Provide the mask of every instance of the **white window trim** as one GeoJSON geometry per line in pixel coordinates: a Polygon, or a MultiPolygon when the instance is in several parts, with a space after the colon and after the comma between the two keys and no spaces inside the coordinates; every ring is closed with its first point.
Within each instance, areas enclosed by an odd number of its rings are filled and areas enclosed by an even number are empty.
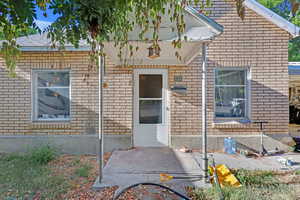
{"type": "Polygon", "coordinates": [[[214,79],[213,94],[213,98],[214,105],[213,103],[214,112],[213,117],[214,115],[214,121],[237,121],[241,120],[250,121],[251,117],[251,71],[249,67],[245,68],[247,67],[220,67],[214,69],[214,74],[213,81],[214,79]],[[246,99],[245,112],[245,116],[243,117],[216,117],[216,111],[215,92],[215,88],[218,86],[223,86],[221,85],[216,85],[216,71],[218,71],[219,70],[223,70],[221,71],[229,70],[227,71],[234,70],[242,70],[246,71],[246,74],[245,85],[226,85],[226,87],[245,87],[245,95],[246,99]]]}
{"type": "MultiPolygon", "coordinates": [[[[71,89],[71,70],[69,69],[61,69],[63,70],[57,69],[36,69],[38,70],[33,69],[31,73],[32,80],[31,83],[32,83],[31,86],[32,112],[31,117],[32,122],[67,122],[71,121],[71,102],[72,98],[71,89]],[[59,118],[51,119],[53,118],[45,119],[38,119],[37,114],[38,105],[36,104],[38,96],[37,93],[38,86],[37,88],[37,73],[39,72],[68,72],[69,74],[69,87],[62,86],[54,87],[50,87],[56,89],[62,88],[66,89],[67,87],[69,90],[69,106],[70,114],[68,118],[59,118]]],[[[49,88],[47,87],[38,87],[41,88],[49,88]]]]}

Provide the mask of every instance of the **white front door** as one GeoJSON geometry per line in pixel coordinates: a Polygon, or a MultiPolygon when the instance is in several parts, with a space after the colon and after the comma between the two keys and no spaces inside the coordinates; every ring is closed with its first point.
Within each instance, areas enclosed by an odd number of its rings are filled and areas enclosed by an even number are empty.
{"type": "Polygon", "coordinates": [[[168,74],[167,69],[134,69],[134,129],[133,134],[134,146],[144,146],[152,147],[167,146],[169,145],[168,122],[168,107],[167,102],[168,96],[167,87],[167,76],[168,74]]]}

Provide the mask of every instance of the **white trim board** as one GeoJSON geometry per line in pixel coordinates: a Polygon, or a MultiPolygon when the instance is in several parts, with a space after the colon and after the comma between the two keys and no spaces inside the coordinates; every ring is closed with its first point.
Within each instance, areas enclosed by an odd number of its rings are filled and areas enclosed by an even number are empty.
{"type": "Polygon", "coordinates": [[[300,62],[289,62],[288,65],[291,66],[300,66],[300,62]]]}

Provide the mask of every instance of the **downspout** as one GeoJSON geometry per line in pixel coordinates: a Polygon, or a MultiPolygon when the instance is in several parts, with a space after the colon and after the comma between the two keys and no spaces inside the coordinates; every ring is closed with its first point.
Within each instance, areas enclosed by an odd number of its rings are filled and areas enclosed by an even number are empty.
{"type": "MultiPolygon", "coordinates": [[[[98,69],[99,87],[99,122],[98,147],[98,151],[99,169],[99,180],[98,178],[99,184],[102,182],[103,174],[103,151],[103,128],[103,85],[104,67],[104,61],[103,56],[99,55],[98,58],[98,69]]],[[[99,45],[98,48],[98,49],[100,53],[103,47],[99,45]]]]}
{"type": "Polygon", "coordinates": [[[207,71],[207,43],[203,42],[205,43],[202,43],[202,152],[203,156],[202,159],[203,177],[204,182],[207,182],[208,174],[208,166],[207,147],[207,97],[207,79],[206,75],[207,71]]]}

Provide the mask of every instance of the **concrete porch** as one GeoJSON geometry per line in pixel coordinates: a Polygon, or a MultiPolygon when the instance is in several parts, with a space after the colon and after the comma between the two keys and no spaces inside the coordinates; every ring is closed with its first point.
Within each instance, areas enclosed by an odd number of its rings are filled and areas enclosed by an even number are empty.
{"type": "MultiPolygon", "coordinates": [[[[95,189],[100,189],[113,186],[120,186],[117,192],[130,185],[143,182],[160,183],[184,194],[185,194],[185,186],[198,187],[209,187],[209,184],[204,184],[202,180],[202,154],[198,152],[186,153],[181,152],[175,149],[165,147],[159,148],[154,148],[149,147],[145,148],[136,148],[124,151],[114,151],[103,170],[103,177],[101,185],[97,179],[92,187],[95,189]],[[166,173],[175,177],[179,177],[170,181],[162,183],[160,180],[160,173],[166,173]],[[190,177],[185,179],[177,179],[181,177],[190,177]]],[[[212,153],[217,165],[218,164],[225,164],[230,168],[234,168],[238,169],[242,168],[250,170],[291,170],[300,169],[300,153],[290,153],[258,158],[247,158],[238,154],[234,155],[230,155],[222,153],[212,153]],[[283,168],[283,165],[277,160],[280,158],[292,158],[295,163],[293,166],[288,169],[283,168]]]]}
{"type": "Polygon", "coordinates": [[[202,171],[199,161],[193,157],[193,154],[181,152],[167,147],[155,148],[148,147],[146,148],[136,148],[126,151],[114,151],[112,155],[103,170],[103,177],[101,185],[96,179],[93,188],[98,189],[119,185],[119,191],[128,186],[134,184],[144,182],[158,183],[162,184],[160,180],[160,173],[166,173],[176,177],[188,176],[191,179],[174,179],[163,184],[182,193],[184,194],[186,186],[204,187],[205,186],[202,180],[202,171]]]}

